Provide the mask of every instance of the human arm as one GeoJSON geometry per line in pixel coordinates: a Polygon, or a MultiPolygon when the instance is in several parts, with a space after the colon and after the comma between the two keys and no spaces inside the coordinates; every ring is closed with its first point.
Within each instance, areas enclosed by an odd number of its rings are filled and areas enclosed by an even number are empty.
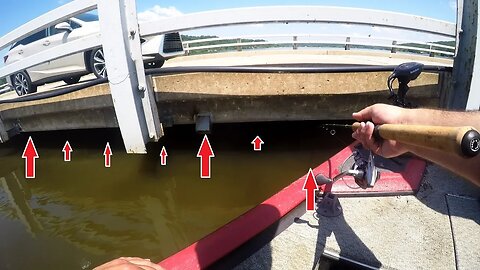
{"type": "Polygon", "coordinates": [[[164,270],[159,265],[152,263],[149,259],[145,259],[136,257],[123,257],[116,259],[96,267],[92,270],[164,270]]]}
{"type": "Polygon", "coordinates": [[[450,170],[480,186],[480,155],[473,158],[465,158],[453,153],[447,153],[434,149],[410,145],[389,140],[385,140],[381,142],[375,141],[372,137],[374,126],[369,120],[377,124],[409,124],[424,125],[447,126],[472,126],[480,131],[480,112],[454,112],[426,109],[406,109],[384,104],[376,104],[351,115],[357,120],[362,122],[361,127],[351,135],[358,140],[366,147],[375,153],[387,157],[393,157],[408,152],[410,152],[440,165],[450,170]]]}

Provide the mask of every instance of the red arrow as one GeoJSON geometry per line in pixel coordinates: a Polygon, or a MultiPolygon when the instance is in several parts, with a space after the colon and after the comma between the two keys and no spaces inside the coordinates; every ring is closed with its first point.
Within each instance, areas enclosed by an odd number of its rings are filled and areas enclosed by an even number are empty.
{"type": "Polygon", "coordinates": [[[196,156],[200,158],[200,177],[203,178],[211,178],[211,158],[216,156],[213,154],[213,150],[208,139],[207,135],[205,135],[202,142],[198,152],[196,156]]]}
{"type": "Polygon", "coordinates": [[[250,143],[254,145],[254,151],[261,151],[261,145],[264,144],[264,143],[260,137],[258,136],[256,136],[254,140],[250,143]]]}
{"type": "Polygon", "coordinates": [[[31,137],[29,137],[23,153],[21,157],[25,159],[25,177],[28,178],[35,178],[35,159],[39,157],[38,153],[36,149],[33,141],[31,137]]]}
{"type": "Polygon", "coordinates": [[[168,156],[167,152],[165,148],[165,146],[163,146],[160,154],[161,158],[161,165],[164,166],[167,164],[167,156],[168,156]]]}
{"type": "Polygon", "coordinates": [[[306,178],[305,183],[302,190],[306,190],[306,209],[307,211],[312,210],[314,210],[315,198],[315,190],[319,189],[314,176],[312,169],[310,168],[306,178]]]}
{"type": "Polygon", "coordinates": [[[64,160],[65,162],[70,161],[71,161],[71,152],[73,152],[73,150],[70,145],[68,141],[67,140],[63,148],[62,152],[64,152],[64,160]]]}
{"type": "Polygon", "coordinates": [[[105,167],[111,167],[111,158],[112,152],[108,141],[107,143],[103,154],[105,157],[105,167]]]}

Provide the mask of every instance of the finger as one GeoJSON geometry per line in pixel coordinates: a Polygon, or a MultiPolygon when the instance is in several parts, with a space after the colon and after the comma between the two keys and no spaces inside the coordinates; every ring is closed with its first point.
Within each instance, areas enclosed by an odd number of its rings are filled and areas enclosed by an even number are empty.
{"type": "Polygon", "coordinates": [[[159,265],[152,263],[149,259],[145,259],[136,257],[131,257],[133,258],[128,259],[129,262],[134,264],[139,267],[150,270],[151,269],[157,270],[161,270],[162,269],[159,265]]]}
{"type": "Polygon", "coordinates": [[[373,105],[365,108],[358,112],[354,112],[352,115],[352,117],[358,121],[364,121],[369,120],[371,119],[372,109],[373,105]]]}
{"type": "Polygon", "coordinates": [[[381,148],[379,143],[375,141],[375,140],[373,137],[374,128],[374,124],[372,122],[368,121],[365,125],[363,132],[364,132],[365,136],[365,140],[366,148],[371,150],[372,151],[377,154],[379,153],[381,148]]]}
{"type": "Polygon", "coordinates": [[[129,260],[127,261],[134,260],[146,260],[151,261],[150,259],[146,259],[139,257],[120,257],[120,259],[129,260]]]}
{"type": "Polygon", "coordinates": [[[353,138],[359,141],[361,140],[361,133],[360,135],[361,126],[363,122],[360,122],[360,127],[356,129],[352,132],[352,138],[353,138]]]}
{"type": "Polygon", "coordinates": [[[94,270],[98,270],[107,269],[107,268],[123,264],[127,262],[127,260],[122,258],[117,258],[117,259],[110,261],[99,266],[95,268],[94,269],[94,270]]]}
{"type": "Polygon", "coordinates": [[[362,145],[365,149],[369,149],[369,145],[367,142],[370,136],[369,135],[367,132],[366,125],[364,122],[360,122],[360,126],[356,131],[354,136],[362,145]]]}
{"type": "Polygon", "coordinates": [[[365,125],[365,123],[364,122],[360,122],[360,127],[353,133],[355,134],[354,136],[365,148],[365,134],[361,131],[364,129],[365,125]]]}
{"type": "Polygon", "coordinates": [[[141,265],[143,266],[138,266],[140,269],[145,270],[164,270],[161,268],[157,268],[153,266],[147,266],[141,265]]]}

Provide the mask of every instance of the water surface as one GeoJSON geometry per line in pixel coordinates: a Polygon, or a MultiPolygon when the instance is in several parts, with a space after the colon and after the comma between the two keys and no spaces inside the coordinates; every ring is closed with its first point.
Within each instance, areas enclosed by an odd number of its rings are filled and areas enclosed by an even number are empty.
{"type": "Polygon", "coordinates": [[[319,122],[290,123],[230,124],[214,125],[213,133],[209,137],[216,157],[212,159],[212,178],[208,180],[199,178],[199,160],[196,156],[202,137],[194,133],[192,125],[175,127],[166,129],[166,135],[157,143],[148,145],[149,155],[125,155],[120,134],[117,130],[96,130],[23,134],[0,147],[0,269],[90,269],[101,263],[119,256],[135,256],[146,257],[159,261],[205,236],[263,201],[306,173],[310,167],[316,166],[351,142],[349,132],[337,130],[337,136],[332,136],[319,127],[319,122]],[[29,135],[33,138],[40,156],[37,163],[36,179],[24,179],[24,161],[21,156],[29,135]],[[112,168],[104,168],[103,151],[107,140],[113,148],[112,168]],[[74,149],[71,162],[64,162],[61,150],[67,139],[74,149]],[[259,134],[265,143],[261,152],[254,152],[250,142],[259,134]],[[167,166],[161,166],[159,155],[162,146],[166,146],[168,153],[167,166]]]}

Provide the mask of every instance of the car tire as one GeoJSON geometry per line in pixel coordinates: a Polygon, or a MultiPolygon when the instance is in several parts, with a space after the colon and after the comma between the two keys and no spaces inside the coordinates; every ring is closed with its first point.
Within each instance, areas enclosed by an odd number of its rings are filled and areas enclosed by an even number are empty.
{"type": "Polygon", "coordinates": [[[28,74],[24,71],[19,71],[21,72],[14,73],[11,77],[12,85],[18,96],[22,96],[27,94],[34,93],[37,91],[37,86],[33,84],[28,74]]]}
{"type": "Polygon", "coordinates": [[[103,78],[107,77],[107,73],[104,54],[102,48],[98,48],[94,50],[93,50],[90,55],[90,67],[92,71],[93,74],[98,78],[103,78]]]}
{"type": "Polygon", "coordinates": [[[70,84],[75,84],[79,82],[81,77],[79,76],[72,76],[74,77],[69,77],[62,80],[67,84],[72,85],[70,84]]]}

